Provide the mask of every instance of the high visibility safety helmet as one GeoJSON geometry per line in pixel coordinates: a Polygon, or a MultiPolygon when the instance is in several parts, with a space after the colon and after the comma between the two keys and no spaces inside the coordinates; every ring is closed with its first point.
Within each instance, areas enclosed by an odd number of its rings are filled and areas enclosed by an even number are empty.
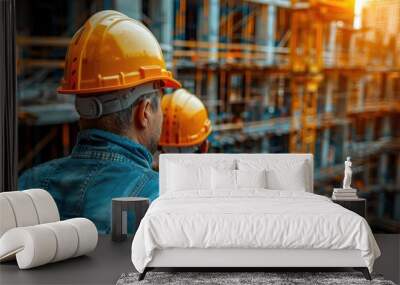
{"type": "Polygon", "coordinates": [[[81,96],[130,88],[154,81],[161,81],[165,87],[180,88],[180,83],[174,79],[171,72],[167,70],[160,46],[153,34],[141,23],[116,11],[106,10],[97,13],[90,17],[82,27],[74,35],[69,45],[65,61],[64,78],[57,92],[67,94],[77,94],[81,96]]]}
{"type": "Polygon", "coordinates": [[[177,89],[174,93],[163,96],[161,104],[163,115],[163,122],[162,131],[159,143],[160,146],[171,147],[188,147],[197,145],[205,141],[212,131],[211,122],[208,117],[208,113],[204,105],[198,97],[190,93],[184,89],[177,89]]]}

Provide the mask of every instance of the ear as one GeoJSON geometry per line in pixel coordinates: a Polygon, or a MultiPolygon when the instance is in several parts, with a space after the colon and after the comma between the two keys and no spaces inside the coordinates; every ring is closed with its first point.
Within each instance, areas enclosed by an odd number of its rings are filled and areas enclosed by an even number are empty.
{"type": "Polygon", "coordinates": [[[151,104],[149,99],[144,99],[146,100],[141,101],[137,106],[134,113],[135,121],[136,125],[140,128],[143,129],[148,127],[150,122],[151,110],[151,104]]]}

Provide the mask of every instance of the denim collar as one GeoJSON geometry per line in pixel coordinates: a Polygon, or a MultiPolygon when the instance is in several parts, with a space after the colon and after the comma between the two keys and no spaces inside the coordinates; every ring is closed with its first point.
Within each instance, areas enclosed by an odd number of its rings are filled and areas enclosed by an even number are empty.
{"type": "Polygon", "coordinates": [[[83,151],[104,152],[116,153],[124,156],[128,159],[141,164],[145,167],[151,168],[152,160],[152,156],[148,150],[142,145],[129,139],[129,138],[112,133],[104,130],[96,129],[88,129],[79,132],[77,142],[72,151],[72,156],[76,155],[83,151]]]}

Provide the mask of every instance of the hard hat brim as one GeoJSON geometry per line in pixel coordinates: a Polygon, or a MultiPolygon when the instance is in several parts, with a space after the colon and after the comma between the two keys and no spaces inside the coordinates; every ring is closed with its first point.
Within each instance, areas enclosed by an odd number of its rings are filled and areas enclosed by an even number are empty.
{"type": "Polygon", "coordinates": [[[121,85],[111,86],[95,88],[81,89],[66,89],[61,86],[56,90],[60,94],[87,94],[100,93],[120,90],[134,87],[143,84],[148,83],[154,81],[161,81],[164,83],[163,88],[171,88],[176,89],[181,88],[181,83],[174,79],[166,76],[161,76],[157,78],[152,78],[146,79],[139,81],[134,82],[136,83],[121,85]]]}
{"type": "Polygon", "coordinates": [[[164,84],[165,82],[164,88],[169,88],[178,89],[182,87],[181,83],[174,79],[172,79],[168,78],[167,80],[163,80],[164,84]]]}

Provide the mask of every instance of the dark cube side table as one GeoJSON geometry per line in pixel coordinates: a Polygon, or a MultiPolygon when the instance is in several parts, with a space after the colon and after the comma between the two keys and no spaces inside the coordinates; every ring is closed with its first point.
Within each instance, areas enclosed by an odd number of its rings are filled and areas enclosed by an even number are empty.
{"type": "Polygon", "coordinates": [[[136,229],[137,229],[148,208],[150,204],[150,200],[146,198],[138,197],[123,197],[112,199],[112,241],[123,241],[127,238],[128,226],[128,211],[132,211],[135,215],[136,223],[136,229]]]}
{"type": "Polygon", "coordinates": [[[350,200],[332,199],[333,202],[338,204],[347,209],[352,211],[356,213],[364,218],[366,218],[366,199],[362,198],[356,198],[350,200]]]}

